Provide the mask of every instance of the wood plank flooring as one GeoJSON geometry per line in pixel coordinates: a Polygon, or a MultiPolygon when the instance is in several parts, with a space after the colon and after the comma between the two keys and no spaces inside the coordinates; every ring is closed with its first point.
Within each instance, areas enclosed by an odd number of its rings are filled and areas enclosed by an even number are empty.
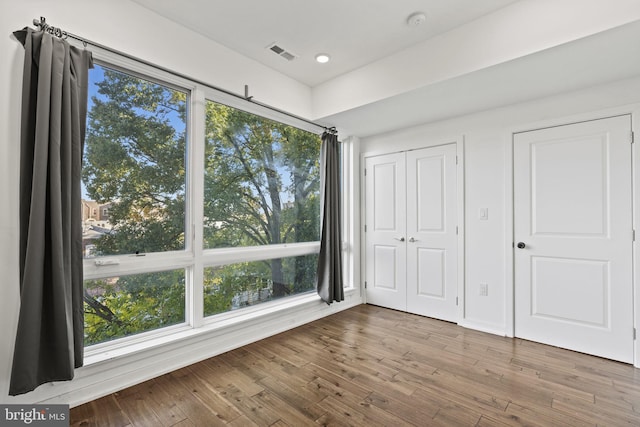
{"type": "Polygon", "coordinates": [[[393,426],[640,426],[640,371],[628,365],[519,339],[505,338],[466,329],[453,324],[369,305],[362,305],[182,369],[75,408],[71,410],[71,426],[315,426],[320,425],[393,426]]]}

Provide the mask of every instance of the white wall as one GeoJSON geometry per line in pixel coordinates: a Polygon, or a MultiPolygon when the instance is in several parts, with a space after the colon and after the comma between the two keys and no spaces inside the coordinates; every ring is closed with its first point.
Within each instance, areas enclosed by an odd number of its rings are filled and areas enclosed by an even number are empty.
{"type": "Polygon", "coordinates": [[[0,161],[0,194],[3,198],[0,213],[0,323],[3,332],[0,336],[0,403],[34,402],[54,402],[78,404],[240,345],[298,325],[359,303],[359,292],[349,294],[345,303],[328,306],[318,301],[309,301],[297,310],[277,313],[262,319],[247,319],[242,329],[213,329],[201,335],[186,337],[178,343],[166,345],[154,351],[139,352],[117,360],[108,360],[78,370],[74,381],[42,386],[33,392],[14,399],[8,396],[9,382],[19,303],[18,236],[19,134],[23,49],[19,42],[9,36],[11,32],[32,25],[32,19],[44,16],[50,24],[99,43],[237,93],[243,93],[245,83],[250,86],[251,94],[258,100],[304,117],[310,117],[310,88],[172,23],[127,0],[26,0],[18,1],[0,0],[0,26],[4,33],[0,38],[0,161]]]}
{"type": "Polygon", "coordinates": [[[511,213],[511,164],[510,149],[512,132],[530,129],[541,126],[595,118],[612,114],[631,113],[640,101],[640,77],[579,91],[448,120],[367,138],[360,139],[362,154],[398,151],[420,147],[438,141],[448,142],[463,134],[465,143],[465,281],[465,316],[459,322],[465,326],[502,335],[512,334],[513,319],[511,309],[512,288],[511,213]],[[478,213],[479,208],[488,208],[489,221],[479,221],[478,213]],[[479,283],[489,283],[489,296],[479,296],[479,283]]]}

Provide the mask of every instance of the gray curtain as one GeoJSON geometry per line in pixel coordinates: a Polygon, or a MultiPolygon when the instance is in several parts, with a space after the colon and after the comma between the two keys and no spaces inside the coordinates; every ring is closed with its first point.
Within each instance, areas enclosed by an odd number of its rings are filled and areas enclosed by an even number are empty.
{"type": "Polygon", "coordinates": [[[14,395],[29,392],[43,383],[74,378],[74,369],[83,365],[83,278],[82,274],[81,181],[82,154],[86,126],[88,69],[92,67],[91,52],[70,46],[67,42],[47,33],[26,28],[13,34],[25,47],[22,102],[20,178],[20,307],[9,394],[14,395]]]}
{"type": "Polygon", "coordinates": [[[337,135],[333,132],[326,132],[322,135],[321,164],[325,166],[322,182],[322,214],[321,246],[319,255],[317,276],[318,278],[317,291],[322,300],[328,304],[344,300],[342,265],[342,258],[341,189],[340,147],[337,135]]]}

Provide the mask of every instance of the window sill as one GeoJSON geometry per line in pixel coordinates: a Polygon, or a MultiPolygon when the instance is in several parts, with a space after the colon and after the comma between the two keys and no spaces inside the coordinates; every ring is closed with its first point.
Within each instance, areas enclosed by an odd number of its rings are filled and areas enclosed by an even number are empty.
{"type": "MultiPolygon", "coordinates": [[[[288,298],[282,301],[275,301],[264,307],[256,306],[253,310],[251,307],[244,309],[242,313],[226,313],[215,318],[197,328],[189,326],[178,326],[170,327],[170,331],[165,331],[141,338],[93,349],[88,349],[85,353],[84,366],[87,367],[127,356],[130,356],[192,339],[198,340],[211,338],[233,330],[253,321],[266,319],[282,313],[290,313],[296,311],[305,311],[309,308],[322,304],[326,305],[315,292],[309,294],[288,298]]],[[[357,292],[354,288],[347,288],[345,292],[345,299],[357,292]]]]}

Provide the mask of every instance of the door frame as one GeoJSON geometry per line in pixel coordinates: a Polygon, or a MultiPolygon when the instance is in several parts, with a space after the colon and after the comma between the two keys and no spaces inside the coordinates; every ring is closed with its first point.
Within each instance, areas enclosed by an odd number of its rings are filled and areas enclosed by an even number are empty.
{"type": "MultiPolygon", "coordinates": [[[[625,115],[631,115],[631,131],[637,134],[631,150],[632,162],[632,222],[634,230],[639,230],[640,218],[640,157],[637,153],[636,143],[640,140],[640,104],[634,104],[622,107],[617,107],[585,113],[510,126],[503,136],[505,151],[505,158],[509,159],[505,164],[505,236],[504,247],[506,256],[505,269],[505,335],[509,337],[515,337],[515,255],[513,246],[515,242],[514,169],[514,135],[518,133],[596,120],[625,115]]],[[[637,273],[640,269],[640,256],[637,245],[640,240],[640,236],[634,240],[632,248],[633,308],[634,328],[640,331],[640,286],[637,273]]],[[[634,366],[640,369],[640,332],[634,342],[634,366]]]]}
{"type": "MultiPolygon", "coordinates": [[[[366,254],[366,236],[364,229],[366,214],[365,210],[366,202],[366,194],[364,170],[367,158],[376,156],[410,151],[452,144],[456,146],[457,165],[456,172],[456,205],[458,229],[457,242],[457,294],[458,299],[456,323],[460,324],[464,320],[465,312],[465,270],[465,180],[465,151],[464,147],[465,141],[464,135],[459,135],[451,138],[440,138],[429,141],[414,141],[395,144],[392,150],[383,150],[361,151],[360,158],[359,176],[360,180],[360,219],[360,254],[366,254]]],[[[363,255],[360,260],[360,274],[361,280],[360,287],[363,303],[367,303],[365,286],[367,258],[363,255]]],[[[401,135],[398,139],[402,139],[401,135]]]]}

